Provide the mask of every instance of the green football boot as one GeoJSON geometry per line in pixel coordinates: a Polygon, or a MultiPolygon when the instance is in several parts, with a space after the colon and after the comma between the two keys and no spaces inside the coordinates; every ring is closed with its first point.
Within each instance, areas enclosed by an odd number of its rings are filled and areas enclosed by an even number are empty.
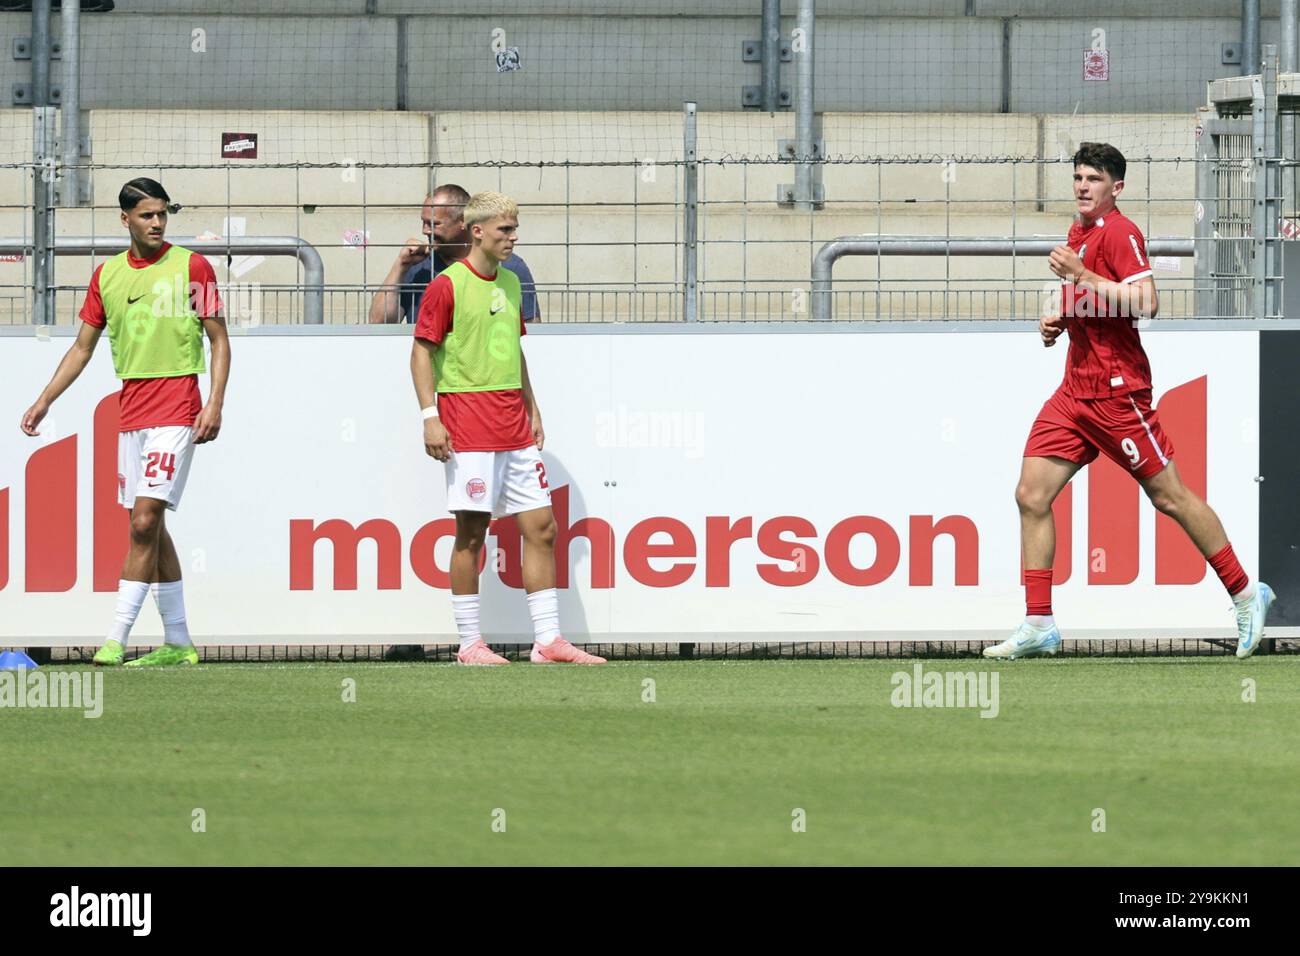
{"type": "Polygon", "coordinates": [[[198,654],[193,645],[165,644],[146,655],[128,662],[123,666],[134,667],[166,666],[198,663],[198,654]]]}
{"type": "Polygon", "coordinates": [[[115,666],[123,664],[124,656],[124,649],[121,643],[109,638],[105,643],[95,654],[92,659],[92,663],[97,666],[115,666]]]}

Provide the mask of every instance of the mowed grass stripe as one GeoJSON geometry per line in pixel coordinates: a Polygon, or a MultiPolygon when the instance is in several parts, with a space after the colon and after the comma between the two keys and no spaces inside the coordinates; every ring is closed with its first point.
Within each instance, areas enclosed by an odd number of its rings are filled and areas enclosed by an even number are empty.
{"type": "Polygon", "coordinates": [[[106,672],[104,717],[89,721],[76,711],[0,709],[6,814],[0,824],[0,864],[786,864],[1295,864],[1300,862],[1300,797],[1295,786],[1300,726],[1300,659],[1276,657],[1240,662],[1230,659],[923,660],[923,672],[985,671],[999,675],[999,716],[981,719],[977,709],[894,708],[892,674],[913,672],[915,660],[619,662],[598,668],[511,666],[495,669],[366,663],[209,665],[166,670],[106,672]],[[120,825],[110,833],[90,831],[108,806],[120,825]],[[1242,702],[1242,678],[1256,681],[1256,703],[1242,702]],[[791,832],[794,809],[806,811],[807,832],[791,832]],[[191,832],[193,809],[205,811],[207,832],[191,832]],[[343,702],[343,679],[356,681],[356,703],[343,702]],[[1106,812],[1106,833],[1091,829],[1096,807],[1106,812]],[[491,830],[496,809],[505,810],[506,832],[491,830]],[[655,703],[643,702],[646,678],[654,680],[655,703]]]}

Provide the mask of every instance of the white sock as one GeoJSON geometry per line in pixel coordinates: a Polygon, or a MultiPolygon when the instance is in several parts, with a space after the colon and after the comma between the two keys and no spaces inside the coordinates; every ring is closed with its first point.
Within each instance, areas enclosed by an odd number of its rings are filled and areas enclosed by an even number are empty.
{"type": "Polygon", "coordinates": [[[108,634],[108,638],[119,642],[125,650],[127,646],[130,631],[150,590],[150,583],[120,579],[118,595],[113,624],[108,634]]]}
{"type": "Polygon", "coordinates": [[[527,594],[527,600],[535,631],[535,640],[539,645],[548,646],[560,637],[557,590],[553,588],[527,594]]]}
{"type": "Polygon", "coordinates": [[[1256,590],[1253,580],[1243,589],[1231,597],[1237,607],[1241,607],[1251,602],[1255,598],[1256,590]]]}
{"type": "Polygon", "coordinates": [[[476,642],[482,640],[481,635],[479,617],[479,594],[451,596],[454,617],[460,640],[460,646],[462,650],[476,642]]]}
{"type": "Polygon", "coordinates": [[[1044,630],[1054,626],[1054,617],[1051,615],[1027,615],[1026,622],[1038,629],[1044,630]]]}
{"type": "Polygon", "coordinates": [[[180,646],[192,646],[192,641],[188,631],[184,601],[182,580],[173,582],[159,582],[152,585],[154,596],[164,627],[164,642],[180,646]]]}

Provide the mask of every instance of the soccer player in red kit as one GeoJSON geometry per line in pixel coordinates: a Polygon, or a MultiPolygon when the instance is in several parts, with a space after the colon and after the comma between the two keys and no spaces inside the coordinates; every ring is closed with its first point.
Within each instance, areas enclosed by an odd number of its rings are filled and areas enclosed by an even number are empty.
{"type": "Polygon", "coordinates": [[[1153,408],[1150,367],[1134,321],[1156,316],[1158,299],[1141,231],[1114,205],[1123,188],[1126,162],[1119,150],[1109,144],[1083,143],[1073,158],[1075,194],[1079,218],[1070,229],[1066,245],[1057,246],[1050,255],[1049,267],[1063,282],[1062,316],[1040,319],[1040,332],[1044,345],[1051,348],[1064,330],[1070,338],[1064,381],[1043,406],[1028,435],[1016,497],[1020,512],[1027,616],[1008,640],[984,649],[984,657],[1009,659],[1057,652],[1062,640],[1052,615],[1051,589],[1055,542],[1052,502],[1076,473],[1102,453],[1130,471],[1158,510],[1179,522],[1217,574],[1234,602],[1239,639],[1236,654],[1241,659],[1253,654],[1263,637],[1265,618],[1275,595],[1265,582],[1252,583],[1234,553],[1219,518],[1206,502],[1183,484],[1174,461],[1174,448],[1153,408]]]}
{"type": "Polygon", "coordinates": [[[427,454],[445,464],[448,509],[455,515],[456,535],[449,569],[452,608],[460,640],[457,662],[467,665],[505,665],[509,661],[494,652],[482,637],[479,616],[479,578],[484,541],[493,517],[514,516],[523,541],[522,578],[536,638],[529,658],[532,663],[604,664],[606,660],[568,642],[560,633],[554,546],[556,528],[541,450],[545,439],[540,411],[522,351],[521,337],[525,332],[520,279],[503,264],[509,260],[518,236],[518,205],[501,193],[483,192],[471,196],[462,214],[472,242],[469,253],[433,278],[421,299],[411,356],[411,373],[424,420],[424,442],[427,454]]]}
{"type": "Polygon", "coordinates": [[[230,360],[229,343],[215,276],[206,258],[164,240],[171,200],[160,183],[142,176],[125,184],[118,195],[122,222],[130,234],[130,249],[109,259],[94,271],[80,315],[82,326],[51,381],[22,419],[21,430],[33,437],[52,404],[86,369],[102,333],[107,332],[115,370],[121,380],[118,467],[118,502],[130,511],[130,546],[121,576],[114,620],[105,642],[92,659],[95,665],[158,666],[199,662],[188,630],[180,562],[166,523],[166,512],[179,508],[196,446],[218,438],[230,360]],[[153,592],[164,626],[164,644],[148,655],[125,663],[129,635],[149,591],[153,592]],[[204,405],[196,376],[205,370],[204,333],[211,342],[211,393],[204,405]]]}

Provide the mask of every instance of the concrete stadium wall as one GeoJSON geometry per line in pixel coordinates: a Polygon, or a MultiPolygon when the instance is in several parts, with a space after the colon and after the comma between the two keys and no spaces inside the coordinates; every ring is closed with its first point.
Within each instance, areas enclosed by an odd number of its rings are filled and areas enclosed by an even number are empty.
{"type": "MultiPolygon", "coordinates": [[[[635,59],[625,55],[632,37],[626,21],[600,18],[540,19],[514,15],[418,19],[411,22],[411,49],[437,50],[439,55],[412,62],[411,108],[466,109],[475,104],[543,109],[670,109],[691,98],[704,110],[739,110],[743,85],[758,83],[758,64],[741,62],[741,43],[755,38],[758,24],[750,17],[713,18],[687,17],[639,21],[636,28],[635,59]],[[520,45],[523,68],[518,74],[498,75],[483,40],[497,26],[505,30],[510,43],[520,45]]],[[[817,97],[819,109],[997,111],[1000,100],[1001,26],[997,20],[823,18],[818,23],[817,97]]],[[[782,87],[790,90],[794,81],[792,64],[782,69],[782,87]]],[[[782,33],[788,35],[794,24],[784,20],[782,33]]]]}
{"type": "MultiPolygon", "coordinates": [[[[89,126],[98,149],[138,161],[93,171],[94,208],[57,210],[55,220],[59,235],[120,235],[116,194],[123,180],[145,173],[160,178],[183,208],[171,221],[172,235],[227,234],[231,217],[250,235],[299,235],[321,251],[329,285],[379,284],[405,238],[419,234],[419,207],[430,180],[429,161],[447,162],[442,149],[468,137],[482,117],[474,113],[95,110],[89,126]],[[352,163],[410,163],[407,168],[278,168],[295,160],[304,144],[333,139],[348,146],[352,163]],[[217,145],[223,129],[259,133],[258,159],[218,164],[217,145]],[[163,152],[177,165],[207,164],[219,168],[185,169],[151,166],[150,157],[163,152]],[[347,245],[347,234],[369,233],[367,247],[347,245]]],[[[807,280],[815,248],[840,235],[871,233],[919,235],[1061,235],[1071,212],[1069,164],[987,163],[830,164],[824,169],[828,207],[812,216],[775,205],[777,186],[792,179],[790,166],[712,162],[701,166],[701,280],[708,285],[745,278],[751,287],[786,291],[807,280]]],[[[438,182],[504,190],[523,205],[521,252],[542,284],[671,283],[680,279],[680,168],[665,165],[647,180],[644,166],[548,167],[443,166],[434,171],[438,182]]],[[[943,156],[980,137],[1013,154],[1060,159],[1097,124],[1127,123],[1135,143],[1156,139],[1189,146],[1195,140],[1191,116],[1111,116],[1002,115],[832,114],[825,117],[824,135],[831,145],[852,134],[867,139],[901,137],[918,154],[943,156]]],[[[1193,163],[1132,163],[1121,207],[1153,237],[1192,235],[1193,163]]],[[[666,144],[680,143],[680,114],[519,113],[497,117],[578,145],[579,162],[619,160],[616,131],[639,123],[661,130],[666,144]]],[[[909,280],[915,290],[949,278],[968,280],[1044,275],[1041,261],[912,258],[884,260],[882,277],[909,280]]],[[[775,143],[789,117],[706,113],[699,117],[700,159],[720,161],[737,138],[775,143]]],[[[302,280],[294,259],[268,258],[245,273],[238,261],[220,277],[270,285],[296,285],[302,280]]],[[[1,171],[18,201],[0,212],[0,233],[20,237],[28,227],[27,171],[1,171]]],[[[19,162],[30,147],[30,111],[0,111],[9,160],[19,162]]],[[[94,267],[89,259],[58,257],[56,284],[79,287],[94,267]]],[[[835,272],[840,280],[875,280],[876,259],[844,259],[835,272]]],[[[28,280],[27,263],[0,263],[0,286],[18,287],[28,280]]],[[[360,293],[341,305],[336,321],[359,321],[365,313],[360,293]]],[[[521,135],[502,161],[528,163],[531,143],[521,135]]],[[[76,289],[60,298],[60,316],[70,321],[81,295],[76,289]]],[[[665,162],[680,158],[679,144],[665,153],[665,162]]]]}
{"type": "MultiPolygon", "coordinates": [[[[83,106],[89,111],[96,209],[58,211],[59,234],[117,233],[116,188],[128,177],[153,170],[187,207],[173,220],[173,233],[221,232],[228,216],[243,218],[247,233],[301,235],[321,249],[330,283],[379,282],[401,241],[418,230],[418,204],[431,175],[475,189],[499,188],[517,197],[527,210],[523,249],[542,282],[673,281],[680,271],[677,170],[670,166],[648,182],[639,166],[576,169],[474,167],[486,144],[492,161],[670,162],[681,157],[681,101],[698,101],[700,157],[770,156],[793,131],[793,114],[739,110],[740,87],[758,82],[758,65],[740,62],[740,43],[758,37],[759,0],[515,0],[490,16],[478,0],[279,0],[272,15],[253,0],[119,0],[115,13],[83,17],[83,106]],[[223,167],[217,146],[226,131],[259,132],[260,158],[223,167]],[[497,26],[523,51],[523,71],[498,75],[484,40],[497,26]],[[398,66],[399,29],[410,50],[403,111],[398,66]],[[295,162],[338,164],[338,168],[300,171],[270,167],[295,162]],[[408,168],[349,172],[349,164],[408,163],[408,168]],[[364,250],[344,245],[345,233],[370,234],[364,250]],[[192,51],[192,30],[205,30],[206,53],[192,51]],[[187,163],[220,168],[176,170],[187,163]]],[[[1044,0],[819,0],[818,101],[830,156],[1065,157],[1082,139],[1107,138],[1131,155],[1190,155],[1206,79],[1238,72],[1219,63],[1219,43],[1239,39],[1239,0],[1110,0],[1087,7],[1044,0]],[[1106,31],[1113,79],[1085,84],[1080,60],[1098,26],[1106,31]],[[1010,113],[1001,114],[1004,17],[1009,25],[1010,113]]],[[[815,245],[837,235],[867,232],[970,235],[1059,234],[1069,209],[1069,177],[1023,164],[961,164],[953,180],[941,164],[829,165],[823,172],[829,207],[812,217],[774,206],[777,187],[793,180],[788,165],[704,165],[701,190],[704,206],[702,280],[768,276],[777,284],[805,279],[815,245]]],[[[1123,207],[1154,236],[1191,234],[1192,165],[1132,165],[1123,207]]],[[[30,173],[0,169],[0,235],[22,235],[29,227],[30,173]]],[[[889,260],[884,271],[918,280],[989,275],[988,260],[889,260]]],[[[30,79],[30,63],[8,56],[10,36],[30,34],[30,14],[0,14],[0,91],[30,79]]],[[[30,159],[31,112],[0,109],[0,164],[30,159]]],[[[299,281],[293,260],[268,259],[250,277],[269,284],[299,281]]],[[[0,299],[27,280],[27,263],[0,263],[0,299]]],[[[843,261],[836,275],[873,279],[875,261],[843,261]]],[[[90,262],[59,258],[57,282],[88,273],[90,262]]],[[[784,0],[783,34],[793,27],[794,0],[784,0]]],[[[1263,41],[1277,42],[1277,21],[1264,20],[1263,41]]],[[[1278,3],[1265,1],[1263,14],[1276,18],[1278,3]]],[[[781,85],[794,82],[787,63],[781,85]]]]}
{"type": "MultiPolygon", "coordinates": [[[[1240,40],[1240,19],[1123,19],[1099,16],[1089,20],[1050,20],[1018,19],[1012,26],[1010,105],[1012,112],[1169,112],[1195,109],[1206,102],[1206,82],[1211,79],[1240,74],[1240,67],[1221,64],[1221,43],[1240,40]],[[1083,81],[1083,56],[1094,28],[1105,29],[1112,78],[1107,82],[1083,81]]],[[[1261,23],[1261,43],[1280,43],[1280,29],[1277,19],[1261,23]]]]}
{"type": "MultiPolygon", "coordinates": [[[[439,110],[502,108],[618,110],[679,108],[683,99],[695,99],[703,110],[740,110],[742,86],[759,82],[759,65],[741,62],[740,44],[758,35],[758,3],[746,15],[723,15],[717,3],[668,4],[669,15],[640,3],[627,6],[636,16],[529,14],[556,6],[511,4],[508,13],[448,15],[343,15],[360,5],[337,2],[306,17],[307,7],[286,1],[274,16],[241,15],[234,4],[221,4],[221,13],[126,12],[141,5],[83,18],[83,107],[88,108],[220,108],[393,109],[399,107],[398,17],[408,34],[407,108],[439,110]],[[497,27],[521,51],[522,71],[498,75],[488,43],[497,27]],[[193,30],[205,30],[206,52],[192,51],[193,30]]],[[[1078,109],[1168,112],[1193,109],[1203,101],[1205,80],[1239,72],[1220,63],[1220,43],[1240,40],[1239,14],[1216,3],[1190,2],[1170,17],[1136,16],[1139,4],[1109,3],[1096,15],[1061,18],[1025,16],[1031,5],[1010,22],[1010,107],[1012,111],[1072,112],[1078,109]],[[1105,29],[1112,54],[1112,81],[1083,83],[1081,57],[1097,27],[1105,29]]],[[[951,3],[932,3],[935,16],[867,16],[837,12],[854,6],[848,2],[819,10],[817,77],[819,109],[996,112],[1002,104],[1003,19],[999,16],[966,17],[951,3]]],[[[30,63],[7,56],[9,36],[30,34],[30,14],[0,14],[0,91],[30,80],[30,63]]],[[[1263,42],[1278,41],[1276,18],[1262,22],[1263,42]]],[[[150,11],[184,10],[190,5],[148,4],[150,11]]],[[[782,70],[783,87],[793,86],[792,66],[782,70]]],[[[565,4],[565,11],[582,11],[593,4],[565,4]]],[[[786,36],[795,23],[788,15],[781,23],[786,36]]]]}
{"type": "MultiPolygon", "coordinates": [[[[33,197],[32,175],[30,169],[0,168],[0,236],[23,239],[30,236],[32,228],[31,206],[33,197]]],[[[0,260],[0,324],[28,321],[31,298],[30,289],[30,263],[26,261],[11,262],[0,260]]],[[[32,154],[33,126],[32,112],[27,109],[0,109],[0,164],[30,163],[32,154]]]]}
{"type": "MultiPolygon", "coordinates": [[[[968,10],[976,17],[1023,16],[1077,17],[1082,5],[1062,3],[1058,0],[817,0],[818,15],[875,17],[888,16],[964,16],[968,10]]],[[[567,14],[606,14],[626,10],[628,15],[731,15],[741,8],[751,9],[756,17],[762,0],[510,0],[509,7],[513,12],[530,15],[567,14]]],[[[1115,16],[1164,18],[1179,16],[1240,16],[1240,0],[1104,0],[1092,4],[1115,16]]],[[[116,13],[217,13],[264,14],[267,6],[264,0],[116,0],[116,13]]],[[[375,15],[425,15],[435,11],[448,15],[481,14],[486,0],[373,0],[375,15]]],[[[277,0],[277,14],[366,15],[368,0],[277,0]]],[[[1261,0],[1263,16],[1277,17],[1279,13],[1280,0],[1261,0]]],[[[782,0],[782,14],[794,15],[799,0],[782,0]]]]}

